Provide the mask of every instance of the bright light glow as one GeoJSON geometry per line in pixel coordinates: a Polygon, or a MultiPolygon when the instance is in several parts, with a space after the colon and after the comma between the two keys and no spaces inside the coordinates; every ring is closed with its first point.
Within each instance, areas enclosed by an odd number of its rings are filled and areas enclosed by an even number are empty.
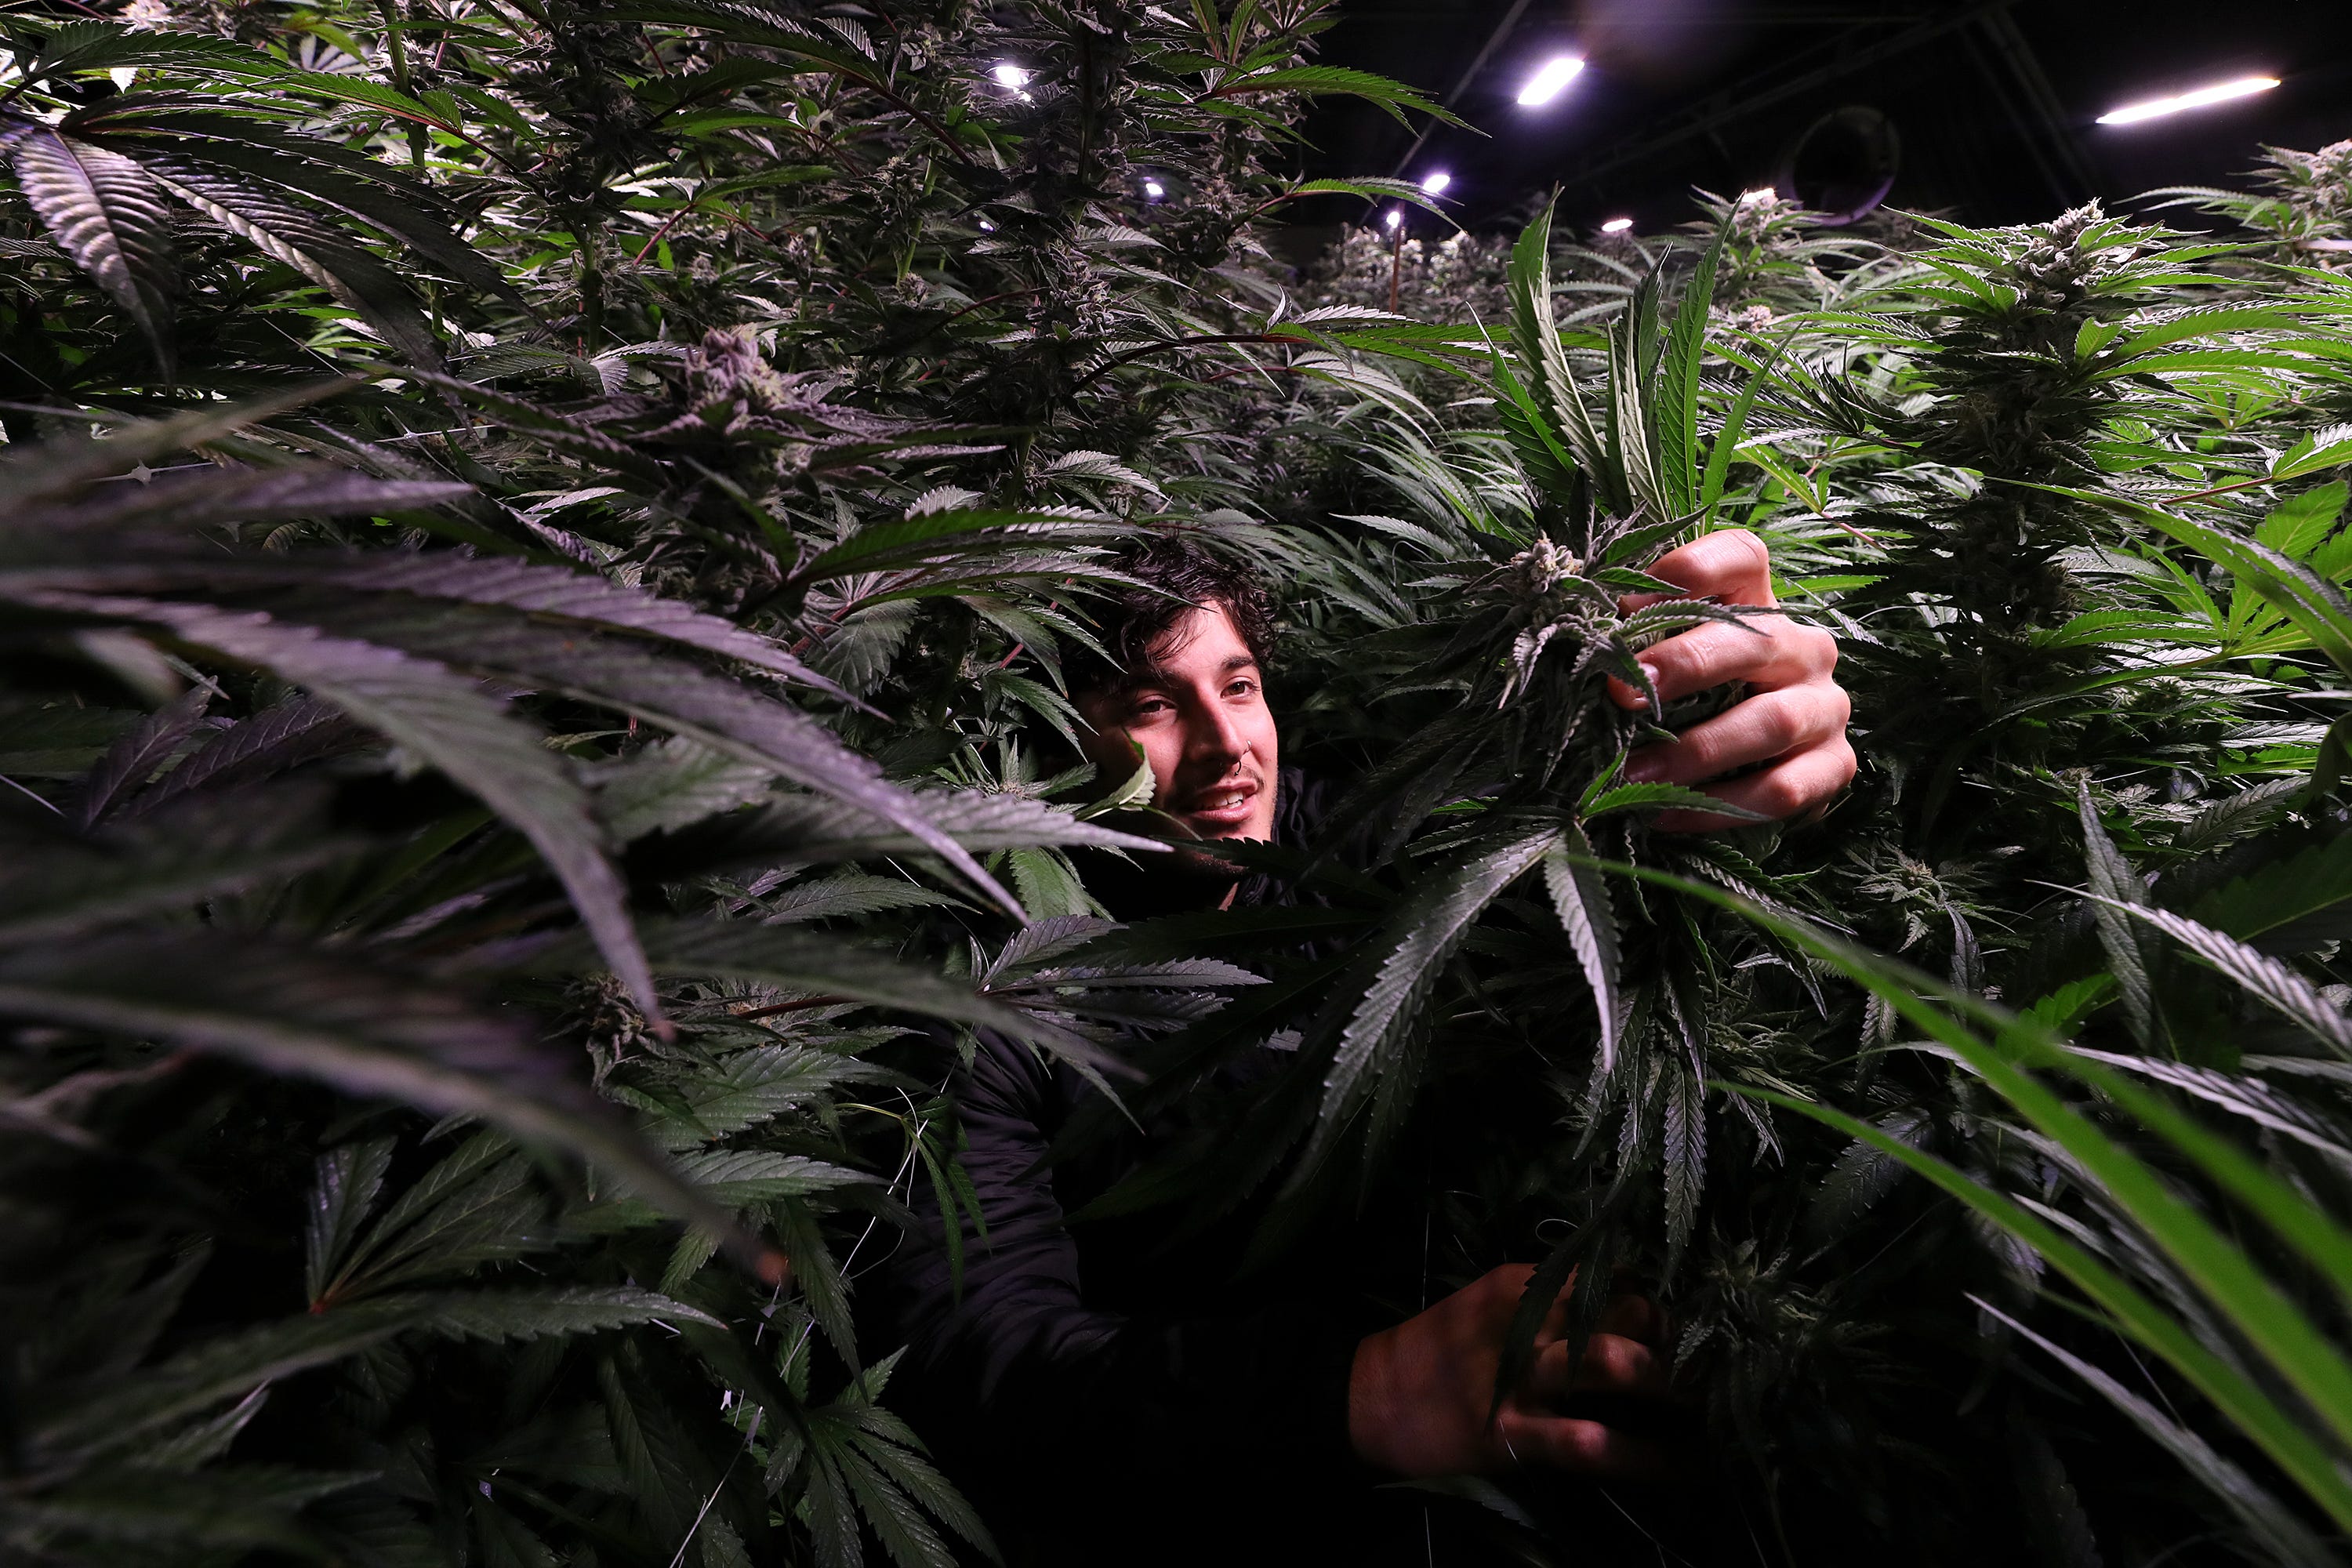
{"type": "Polygon", "coordinates": [[[1775,187],[1767,186],[1741,192],[1739,201],[1744,204],[1759,203],[1776,196],[1777,193],[1775,187]]]}
{"type": "Polygon", "coordinates": [[[1026,87],[1031,79],[1031,73],[1025,69],[1009,62],[1000,62],[992,67],[991,73],[994,80],[1005,89],[1016,90],[1026,87]]]}
{"type": "Polygon", "coordinates": [[[993,232],[997,226],[992,221],[985,218],[980,218],[977,226],[982,232],[993,232]]]}
{"type": "Polygon", "coordinates": [[[1143,184],[1144,193],[1150,198],[1156,200],[1165,195],[1165,189],[1161,183],[1155,180],[1146,180],[1143,184]]]}
{"type": "Polygon", "coordinates": [[[1624,232],[1633,228],[1633,221],[1631,217],[1616,217],[1604,222],[1601,226],[1601,232],[1612,234],[1624,232]]]}
{"type": "Polygon", "coordinates": [[[2176,95],[2151,100],[2121,108],[2097,118],[2100,124],[2127,124],[2165,116],[2268,90],[2281,85],[2277,78],[2254,76],[2232,79],[2176,95]]]}
{"type": "Polygon", "coordinates": [[[1453,178],[1450,173],[1441,171],[1429,174],[1421,183],[1423,190],[1433,195],[1441,194],[1450,186],[1453,178]]]}
{"type": "Polygon", "coordinates": [[[1539,107],[1552,101],[1584,68],[1585,63],[1580,57],[1561,55],[1543,64],[1520,90],[1517,101],[1522,107],[1539,107]]]}
{"type": "Polygon", "coordinates": [[[1386,226],[1391,229],[1397,228],[1402,221],[1403,216],[1402,209],[1391,208],[1384,219],[1386,226]]]}

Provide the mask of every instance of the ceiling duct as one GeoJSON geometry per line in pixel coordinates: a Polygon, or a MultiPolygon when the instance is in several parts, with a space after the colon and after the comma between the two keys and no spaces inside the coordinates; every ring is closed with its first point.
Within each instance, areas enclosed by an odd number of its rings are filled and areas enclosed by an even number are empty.
{"type": "Polygon", "coordinates": [[[1894,122],[1878,109],[1851,104],[1822,116],[1787,146],[1777,165],[1772,185],[1783,197],[1822,216],[1820,221],[1830,227],[1852,224],[1876,207],[1891,190],[1900,166],[1901,141],[1894,122]]]}

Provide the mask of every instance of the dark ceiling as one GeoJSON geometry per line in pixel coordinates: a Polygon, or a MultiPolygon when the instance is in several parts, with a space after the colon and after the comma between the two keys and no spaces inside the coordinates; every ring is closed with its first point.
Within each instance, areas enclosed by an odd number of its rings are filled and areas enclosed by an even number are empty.
{"type": "Polygon", "coordinates": [[[1321,60],[1391,75],[1446,102],[1475,130],[1403,128],[1367,103],[1334,101],[1307,121],[1313,174],[1454,175],[1445,195],[1466,226],[1497,226],[1558,185],[1563,221],[1583,229],[1622,215],[1650,229],[1692,218],[1693,185],[1727,194],[1789,179],[1791,153],[1823,119],[1859,107],[1808,142],[1794,169],[1801,196],[1871,173],[1870,127],[1889,122],[1900,149],[1886,205],[1988,224],[2039,220],[2095,195],[2114,203],[2160,184],[2242,184],[2263,142],[2307,149],[2352,135],[2352,0],[1919,0],[1806,5],[1759,0],[1342,0],[1339,23],[1324,36],[1321,60]],[[2231,102],[2125,127],[2095,124],[2098,115],[2128,102],[2254,73],[2281,79],[2279,88],[2231,102]],[[1538,63],[1565,52],[1584,57],[1588,68],[1548,108],[1522,109],[1514,100],[1538,63]]]}

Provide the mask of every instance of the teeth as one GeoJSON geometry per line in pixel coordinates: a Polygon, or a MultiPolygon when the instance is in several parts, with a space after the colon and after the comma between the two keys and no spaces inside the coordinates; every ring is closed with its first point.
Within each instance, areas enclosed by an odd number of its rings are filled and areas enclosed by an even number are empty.
{"type": "Polygon", "coordinates": [[[1239,804],[1245,798],[1238,792],[1234,792],[1206,800],[1201,809],[1205,810],[1221,810],[1239,804]]]}

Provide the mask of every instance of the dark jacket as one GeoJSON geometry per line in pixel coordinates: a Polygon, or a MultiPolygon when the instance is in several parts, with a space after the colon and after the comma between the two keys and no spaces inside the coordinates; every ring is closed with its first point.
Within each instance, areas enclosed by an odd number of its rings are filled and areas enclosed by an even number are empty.
{"type": "MultiPolygon", "coordinates": [[[[1330,1244],[1304,1243],[1279,1266],[1234,1282],[1249,1215],[1171,1246],[1168,1211],[1071,1226],[1064,1219],[1134,1169],[1186,1108],[1125,1142],[1077,1160],[1045,1164],[1047,1149],[1092,1091],[1073,1071],[983,1030],[971,1065],[950,1087],[969,1144],[964,1159],[987,1224],[984,1241],[967,1225],[961,1299],[954,1291],[935,1197],[920,1191],[915,1204],[926,1225],[864,1288],[876,1344],[908,1344],[889,1394],[996,1531],[1012,1563],[1311,1561],[1338,1550],[1364,1562],[1370,1542],[1342,1545],[1391,1511],[1375,1499],[1378,1477],[1353,1458],[1347,1438],[1347,1383],[1357,1342],[1382,1323],[1354,1318],[1334,1300],[1346,1292],[1327,1266],[1330,1244]]],[[[1302,842],[1321,795],[1285,771],[1276,838],[1302,842]]],[[[1243,898],[1275,902],[1284,895],[1254,878],[1243,898]]],[[[1418,1511],[1395,1510],[1412,1533],[1412,1560],[1420,1559],[1418,1511]]]]}

